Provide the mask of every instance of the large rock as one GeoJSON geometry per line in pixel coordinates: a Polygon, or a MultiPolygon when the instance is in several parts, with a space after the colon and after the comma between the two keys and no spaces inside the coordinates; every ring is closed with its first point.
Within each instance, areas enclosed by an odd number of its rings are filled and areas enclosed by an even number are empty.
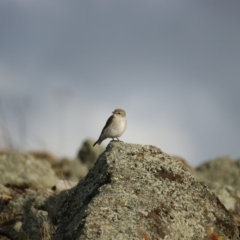
{"type": "Polygon", "coordinates": [[[36,189],[43,188],[48,188],[53,186],[59,181],[53,170],[49,162],[36,160],[33,156],[19,153],[10,153],[8,154],[4,154],[0,155],[0,184],[7,186],[15,187],[20,188],[32,188],[36,189]]]}
{"type": "Polygon", "coordinates": [[[100,239],[104,240],[109,239],[166,239],[172,240],[183,239],[226,239],[237,240],[239,232],[234,219],[215,195],[207,187],[200,183],[180,161],[173,159],[156,147],[126,144],[119,142],[111,142],[103,154],[99,158],[84,180],[79,183],[59,209],[58,224],[54,240],[100,239]]]}

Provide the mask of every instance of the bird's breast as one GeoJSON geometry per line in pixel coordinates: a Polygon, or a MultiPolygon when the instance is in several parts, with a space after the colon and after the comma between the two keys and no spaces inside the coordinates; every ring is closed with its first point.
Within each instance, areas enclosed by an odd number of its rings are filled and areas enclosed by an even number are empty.
{"type": "Polygon", "coordinates": [[[125,130],[127,125],[126,120],[125,118],[118,118],[114,119],[114,122],[110,128],[108,130],[110,136],[111,134],[111,137],[119,137],[123,134],[125,130]]]}

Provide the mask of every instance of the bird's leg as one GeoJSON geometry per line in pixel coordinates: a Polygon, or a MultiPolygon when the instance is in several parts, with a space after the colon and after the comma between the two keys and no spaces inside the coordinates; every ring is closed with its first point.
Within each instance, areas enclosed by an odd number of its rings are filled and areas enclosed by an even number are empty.
{"type": "Polygon", "coordinates": [[[114,141],[115,141],[113,137],[111,137],[113,142],[114,141]]]}

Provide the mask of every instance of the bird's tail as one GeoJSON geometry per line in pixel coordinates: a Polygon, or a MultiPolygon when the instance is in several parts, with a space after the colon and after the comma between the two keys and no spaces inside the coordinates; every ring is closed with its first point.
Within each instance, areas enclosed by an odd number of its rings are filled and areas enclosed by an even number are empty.
{"type": "Polygon", "coordinates": [[[107,138],[104,138],[103,134],[101,134],[98,139],[93,145],[93,147],[97,144],[99,144],[100,145],[103,140],[107,138]]]}
{"type": "Polygon", "coordinates": [[[98,139],[93,145],[93,147],[98,143],[98,139]]]}
{"type": "Polygon", "coordinates": [[[93,145],[93,147],[97,144],[99,144],[100,145],[102,141],[101,141],[100,137],[93,145]]]}

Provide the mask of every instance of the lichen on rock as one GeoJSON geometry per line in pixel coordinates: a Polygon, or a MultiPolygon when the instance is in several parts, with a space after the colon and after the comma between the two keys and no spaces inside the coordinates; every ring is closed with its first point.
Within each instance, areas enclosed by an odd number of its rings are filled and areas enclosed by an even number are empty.
{"type": "Polygon", "coordinates": [[[172,158],[154,146],[145,146],[133,144],[127,144],[120,142],[111,142],[104,153],[102,153],[93,167],[85,178],[75,188],[59,209],[57,229],[54,238],[56,240],[72,239],[89,240],[97,239],[101,240],[110,239],[170,239],[209,239],[210,233],[223,239],[237,240],[239,232],[233,217],[215,195],[205,185],[200,183],[182,163],[176,159],[172,158]]]}

